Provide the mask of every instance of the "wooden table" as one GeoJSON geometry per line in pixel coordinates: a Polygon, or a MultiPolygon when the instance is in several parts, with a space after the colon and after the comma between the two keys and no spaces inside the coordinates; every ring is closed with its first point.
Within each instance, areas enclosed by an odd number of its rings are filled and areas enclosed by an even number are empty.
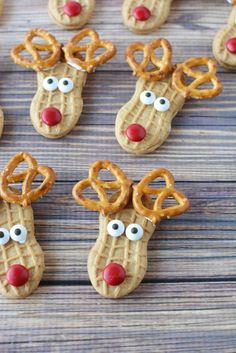
{"type": "Polygon", "coordinates": [[[135,81],[124,59],[124,51],[127,44],[137,40],[147,40],[159,36],[167,37],[173,44],[175,62],[182,61],[190,56],[211,55],[211,43],[216,30],[226,23],[230,7],[223,0],[174,0],[169,21],[155,34],[144,37],[134,35],[123,26],[120,12],[122,1],[99,0],[93,17],[89,24],[101,33],[105,39],[113,39],[118,47],[118,54],[114,60],[89,76],[84,92],[84,111],[75,130],[65,138],[58,140],[48,140],[37,134],[31,124],[29,117],[29,106],[36,87],[36,76],[34,72],[14,65],[9,57],[11,47],[21,41],[25,32],[30,28],[39,27],[52,31],[63,43],[74,33],[62,30],[52,23],[47,14],[47,0],[5,1],[4,14],[1,19],[0,60],[0,101],[5,113],[5,128],[0,147],[0,169],[16,151],[27,150],[42,162],[51,166],[57,171],[57,183],[51,192],[42,200],[34,204],[37,239],[45,251],[46,269],[39,290],[26,300],[12,301],[2,297],[0,301],[0,353],[71,353],[98,352],[110,353],[138,352],[145,353],[236,353],[236,222],[235,218],[236,196],[236,147],[235,142],[236,132],[235,75],[220,68],[220,76],[224,84],[224,93],[215,99],[203,101],[189,101],[175,119],[171,136],[161,148],[150,155],[138,158],[123,152],[113,135],[116,112],[133,92],[135,81]],[[71,190],[76,181],[86,177],[89,164],[99,158],[107,158],[119,163],[129,176],[137,181],[148,171],[155,167],[168,167],[175,175],[178,187],[186,193],[192,203],[188,213],[169,221],[163,221],[155,233],[149,245],[149,267],[144,281],[138,289],[130,295],[118,301],[103,299],[95,292],[88,279],[86,263],[89,250],[94,243],[98,232],[98,215],[76,205],[71,195],[71,190]]]}

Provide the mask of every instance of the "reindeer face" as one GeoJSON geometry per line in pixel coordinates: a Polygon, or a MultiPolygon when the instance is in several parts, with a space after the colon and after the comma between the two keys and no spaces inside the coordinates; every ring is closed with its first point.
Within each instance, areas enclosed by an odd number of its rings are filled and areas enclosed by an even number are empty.
{"type": "Polygon", "coordinates": [[[51,138],[56,138],[64,136],[70,132],[76,125],[80,117],[83,108],[82,89],[86,80],[86,73],[79,71],[65,63],[60,63],[50,70],[44,71],[38,73],[38,89],[36,94],[33,99],[31,106],[31,119],[34,127],[43,136],[51,138]]]}
{"type": "Polygon", "coordinates": [[[100,40],[98,33],[91,29],[84,29],[72,37],[64,47],[55,37],[45,30],[39,29],[33,29],[26,34],[24,41],[11,50],[11,56],[15,63],[28,68],[32,68],[38,72],[38,90],[32,101],[30,114],[33,125],[38,132],[44,136],[50,138],[59,138],[64,136],[72,130],[78,121],[82,111],[83,105],[81,94],[88,73],[94,72],[95,68],[111,59],[116,53],[116,48],[112,42],[100,40]],[[28,51],[30,58],[22,53],[28,51]],[[85,39],[86,44],[80,42],[85,39]],[[98,51],[102,49],[102,54],[98,51]]]}
{"type": "Polygon", "coordinates": [[[97,240],[89,255],[88,262],[88,270],[91,282],[96,290],[103,296],[113,298],[119,298],[133,291],[141,282],[147,270],[147,248],[148,242],[152,235],[155,229],[154,225],[144,217],[139,215],[133,208],[127,208],[122,211],[109,217],[100,216],[100,232],[97,240]]]}
{"type": "Polygon", "coordinates": [[[95,0],[49,0],[48,5],[49,14],[56,23],[64,28],[69,29],[77,29],[81,27],[87,23],[93,12],[95,4],[95,0]]]}
{"type": "Polygon", "coordinates": [[[2,200],[0,203],[0,289],[1,293],[10,298],[23,298],[28,296],[37,288],[42,276],[44,269],[44,256],[42,251],[34,236],[34,221],[32,208],[29,206],[25,208],[19,205],[10,204],[2,200]]]}
{"type": "Polygon", "coordinates": [[[185,100],[182,94],[178,93],[171,85],[171,74],[169,77],[159,82],[151,81],[147,81],[142,78],[138,80],[135,93],[131,100],[122,107],[118,114],[116,122],[116,136],[118,141],[123,148],[129,152],[136,154],[142,154],[151,152],[161,145],[167,138],[170,133],[172,120],[184,104],[185,100]]]}
{"type": "Polygon", "coordinates": [[[229,69],[235,70],[236,68],[236,5],[234,5],[234,6],[231,13],[229,18],[228,25],[220,30],[216,35],[213,42],[213,51],[216,58],[219,63],[225,67],[229,69]]]}
{"type": "Polygon", "coordinates": [[[34,231],[34,224],[33,211],[29,204],[47,193],[54,183],[55,177],[54,171],[50,168],[42,165],[38,165],[37,161],[28,153],[24,152],[19,152],[13,157],[9,161],[0,175],[0,292],[4,295],[11,298],[23,298],[28,296],[37,288],[42,276],[44,269],[44,256],[40,247],[35,238],[34,231]],[[43,178],[42,183],[37,183],[37,187],[33,187],[33,183],[38,174],[43,178]],[[28,164],[27,168],[21,166],[20,170],[16,168],[24,162],[28,164]]]}
{"type": "Polygon", "coordinates": [[[169,42],[163,38],[159,38],[147,44],[139,42],[133,43],[126,48],[126,58],[135,76],[139,77],[134,95],[130,101],[124,105],[118,113],[116,121],[116,136],[118,141],[123,148],[129,152],[136,154],[143,154],[150,153],[161,145],[167,138],[171,130],[171,122],[180,109],[181,110],[187,98],[193,97],[197,99],[210,98],[217,95],[221,92],[222,86],[216,75],[216,62],[206,57],[191,58],[184,62],[173,67],[172,62],[172,48],[169,42]],[[202,66],[206,67],[207,71],[203,70],[202,66]],[[213,86],[209,89],[209,82],[213,86]]]}
{"type": "Polygon", "coordinates": [[[77,183],[73,189],[73,195],[75,200],[87,208],[100,211],[99,228],[99,236],[89,255],[88,262],[88,271],[90,279],[94,287],[101,295],[111,298],[119,298],[131,292],[140,284],[147,270],[147,245],[158,223],[164,218],[169,218],[176,215],[182,214],[188,208],[189,204],[187,198],[179,191],[174,188],[174,179],[172,175],[168,170],[162,169],[157,169],[147,174],[138,184],[131,187],[132,183],[118,166],[108,161],[97,161],[91,167],[89,171],[89,177],[77,183]],[[100,178],[99,174],[102,169],[106,169],[117,179],[112,181],[105,181],[100,178]],[[89,188],[91,188],[98,193],[98,200],[86,197],[83,192],[89,188]],[[151,187],[149,184],[157,179],[161,179],[165,181],[156,188],[151,187]],[[172,198],[176,201],[174,205],[166,207],[165,202],[168,198],[172,198]],[[107,191],[115,191],[109,196],[107,191]]]}
{"type": "Polygon", "coordinates": [[[133,32],[143,34],[151,32],[162,25],[166,20],[170,11],[170,7],[172,0],[141,0],[143,1],[135,0],[125,0],[123,4],[122,13],[124,22],[127,27],[133,32]]]}

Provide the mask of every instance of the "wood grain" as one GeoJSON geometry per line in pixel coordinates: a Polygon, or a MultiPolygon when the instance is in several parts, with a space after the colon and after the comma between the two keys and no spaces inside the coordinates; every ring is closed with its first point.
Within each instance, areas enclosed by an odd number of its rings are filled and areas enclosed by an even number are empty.
{"type": "MultiPolygon", "coordinates": [[[[13,153],[22,150],[28,150],[40,161],[53,167],[57,173],[57,183],[48,195],[34,205],[37,238],[45,251],[46,269],[42,283],[35,294],[23,301],[13,301],[0,298],[0,353],[85,353],[114,353],[135,352],[140,353],[236,353],[236,235],[236,132],[235,75],[219,67],[219,74],[224,84],[224,92],[214,100],[198,101],[190,100],[174,120],[171,136],[161,148],[151,155],[137,158],[125,153],[117,143],[114,134],[114,124],[117,110],[133,95],[135,80],[124,60],[124,48],[133,41],[152,39],[155,33],[144,37],[132,34],[123,26],[120,12],[122,1],[99,0],[89,25],[99,31],[104,38],[115,40],[118,48],[118,56],[89,77],[83,93],[85,107],[79,123],[74,131],[64,139],[52,141],[37,135],[30,122],[29,107],[36,88],[36,73],[14,65],[9,57],[11,47],[20,42],[28,29],[38,26],[49,30],[65,43],[75,32],[63,31],[51,22],[47,14],[47,0],[5,1],[0,30],[1,35],[0,56],[0,101],[5,113],[5,130],[0,146],[0,171],[13,153]],[[96,238],[98,231],[98,215],[75,204],[71,195],[72,186],[87,174],[89,164],[99,158],[108,158],[120,164],[131,179],[138,181],[147,171],[159,166],[167,167],[175,174],[177,187],[185,192],[192,204],[189,212],[175,219],[162,222],[149,243],[149,267],[144,281],[138,289],[129,296],[118,301],[114,301],[101,298],[90,285],[86,269],[87,255],[96,238]]],[[[175,62],[183,61],[190,56],[211,55],[211,43],[216,31],[226,23],[230,7],[223,0],[174,0],[168,22],[155,35],[167,37],[173,44],[175,62]]]]}

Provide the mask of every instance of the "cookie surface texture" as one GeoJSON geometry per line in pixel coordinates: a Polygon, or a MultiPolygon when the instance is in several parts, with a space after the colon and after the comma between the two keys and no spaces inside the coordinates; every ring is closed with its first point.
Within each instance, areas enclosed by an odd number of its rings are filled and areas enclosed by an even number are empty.
{"type": "Polygon", "coordinates": [[[94,10],[95,4],[95,0],[49,0],[48,5],[48,10],[50,16],[56,24],[66,29],[70,30],[74,29],[78,29],[84,26],[88,22],[92,15],[94,10]]]}
{"type": "Polygon", "coordinates": [[[15,240],[11,239],[5,244],[0,246],[0,292],[5,296],[11,298],[24,298],[28,296],[37,289],[45,268],[44,261],[44,255],[41,248],[35,239],[34,226],[34,221],[33,212],[31,206],[23,207],[20,205],[11,204],[4,201],[0,201],[0,213],[1,217],[0,224],[0,235],[4,228],[10,233],[15,225],[23,225],[27,232],[26,240],[25,243],[21,243],[15,240]],[[14,265],[15,267],[15,276],[19,276],[23,277],[28,275],[28,278],[22,278],[22,283],[16,283],[14,286],[14,265]],[[19,269],[17,274],[17,265],[20,265],[19,269]]]}
{"type": "Polygon", "coordinates": [[[227,69],[232,70],[236,70],[236,5],[234,5],[231,12],[228,20],[228,24],[226,26],[219,30],[214,39],[213,44],[213,52],[216,59],[219,63],[227,69]]]}
{"type": "Polygon", "coordinates": [[[122,11],[123,20],[126,27],[133,32],[140,34],[146,34],[151,32],[155,30],[161,26],[167,19],[170,11],[170,7],[173,0],[144,0],[141,2],[137,0],[125,0],[123,4],[122,11]]]}

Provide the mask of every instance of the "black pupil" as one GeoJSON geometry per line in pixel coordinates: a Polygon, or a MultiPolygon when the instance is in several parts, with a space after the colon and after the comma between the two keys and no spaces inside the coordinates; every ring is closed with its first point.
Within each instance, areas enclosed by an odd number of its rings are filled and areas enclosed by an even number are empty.
{"type": "Polygon", "coordinates": [[[51,79],[48,79],[48,84],[52,84],[53,83],[53,79],[49,78],[51,79]]]}
{"type": "Polygon", "coordinates": [[[165,99],[161,99],[160,102],[160,104],[164,105],[166,103],[165,99]]]}
{"type": "Polygon", "coordinates": [[[14,232],[16,236],[19,236],[21,234],[21,230],[18,228],[19,229],[15,229],[14,232]]]}
{"type": "Polygon", "coordinates": [[[3,238],[4,236],[4,232],[1,231],[0,234],[0,238],[3,238]]]}
{"type": "Polygon", "coordinates": [[[138,229],[135,227],[131,229],[131,233],[133,234],[137,234],[138,233],[138,229]]]}
{"type": "Polygon", "coordinates": [[[147,98],[151,97],[151,93],[149,92],[147,92],[146,95],[147,98]]]}
{"type": "Polygon", "coordinates": [[[118,223],[117,225],[116,223],[112,225],[113,230],[117,230],[119,228],[118,223]]]}
{"type": "Polygon", "coordinates": [[[67,80],[64,80],[63,83],[66,87],[69,83],[67,80]]]}

